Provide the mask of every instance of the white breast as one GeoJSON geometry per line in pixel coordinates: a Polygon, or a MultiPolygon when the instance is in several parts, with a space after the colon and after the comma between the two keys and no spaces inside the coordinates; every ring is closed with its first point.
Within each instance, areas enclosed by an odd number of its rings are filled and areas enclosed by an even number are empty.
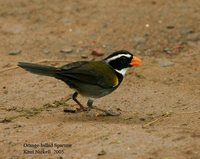
{"type": "Polygon", "coordinates": [[[120,70],[114,70],[117,72],[123,75],[124,76],[126,72],[128,69],[129,68],[125,68],[120,70]]]}

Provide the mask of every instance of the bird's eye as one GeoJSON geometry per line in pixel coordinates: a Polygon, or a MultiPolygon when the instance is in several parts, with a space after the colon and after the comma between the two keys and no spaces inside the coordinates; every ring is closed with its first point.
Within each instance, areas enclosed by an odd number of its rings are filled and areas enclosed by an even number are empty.
{"type": "Polygon", "coordinates": [[[127,61],[127,58],[123,56],[121,58],[122,61],[127,61]]]}
{"type": "Polygon", "coordinates": [[[128,60],[127,58],[122,56],[120,59],[121,64],[124,64],[122,65],[127,64],[128,60]]]}
{"type": "Polygon", "coordinates": [[[126,57],[122,56],[121,58],[122,60],[126,60],[126,57]]]}
{"type": "Polygon", "coordinates": [[[124,63],[126,61],[127,61],[126,57],[122,56],[120,59],[120,61],[124,63]]]}

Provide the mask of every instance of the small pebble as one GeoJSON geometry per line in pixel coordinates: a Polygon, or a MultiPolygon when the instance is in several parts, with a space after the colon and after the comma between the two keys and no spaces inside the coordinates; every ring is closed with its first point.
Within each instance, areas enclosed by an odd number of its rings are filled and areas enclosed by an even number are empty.
{"type": "Polygon", "coordinates": [[[46,54],[49,54],[51,52],[48,50],[44,50],[42,51],[46,54]]]}
{"type": "Polygon", "coordinates": [[[106,154],[107,153],[103,150],[102,150],[96,155],[101,156],[106,154]]]}
{"type": "Polygon", "coordinates": [[[8,94],[8,90],[4,90],[3,92],[4,94],[8,94]]]}
{"type": "Polygon", "coordinates": [[[146,119],[142,117],[138,119],[140,119],[140,121],[145,121],[146,119]]]}
{"type": "Polygon", "coordinates": [[[122,134],[120,133],[122,132],[117,132],[118,135],[122,134]]]}
{"type": "Polygon", "coordinates": [[[173,54],[173,51],[169,48],[164,48],[163,51],[168,54],[173,54]]]}
{"type": "Polygon", "coordinates": [[[161,67],[168,67],[176,65],[172,62],[167,60],[166,60],[162,61],[159,62],[161,67]]]}
{"type": "Polygon", "coordinates": [[[97,48],[93,49],[91,54],[95,56],[103,56],[104,54],[103,50],[100,48],[97,48]]]}
{"type": "Polygon", "coordinates": [[[86,55],[81,55],[81,58],[86,59],[89,57],[86,55]]]}
{"type": "Polygon", "coordinates": [[[145,26],[147,29],[150,25],[149,24],[145,24],[145,26]]]}
{"type": "Polygon", "coordinates": [[[8,55],[17,55],[21,53],[21,50],[16,50],[18,51],[9,52],[8,55]]]}
{"type": "Polygon", "coordinates": [[[69,113],[76,113],[78,111],[75,109],[70,108],[66,108],[65,107],[64,112],[69,113]]]}
{"type": "Polygon", "coordinates": [[[69,53],[73,52],[73,49],[71,48],[67,48],[65,49],[61,49],[60,52],[63,53],[69,53]]]}
{"type": "Polygon", "coordinates": [[[174,26],[170,25],[165,28],[169,29],[174,29],[176,27],[174,26]]]}
{"type": "Polygon", "coordinates": [[[189,28],[183,28],[180,32],[181,35],[186,35],[194,33],[193,29],[189,28]]]}
{"type": "Polygon", "coordinates": [[[133,39],[134,41],[137,45],[140,44],[144,44],[146,42],[146,38],[144,37],[136,37],[133,39]]]}
{"type": "Polygon", "coordinates": [[[200,39],[200,33],[191,33],[193,34],[189,34],[187,37],[187,40],[190,41],[199,41],[200,39]]]}
{"type": "Polygon", "coordinates": [[[0,123],[6,123],[11,122],[11,119],[4,118],[3,120],[0,120],[0,123]]]}
{"type": "Polygon", "coordinates": [[[61,19],[61,23],[62,22],[65,24],[72,24],[74,21],[71,19],[64,17],[66,18],[61,19]]]}

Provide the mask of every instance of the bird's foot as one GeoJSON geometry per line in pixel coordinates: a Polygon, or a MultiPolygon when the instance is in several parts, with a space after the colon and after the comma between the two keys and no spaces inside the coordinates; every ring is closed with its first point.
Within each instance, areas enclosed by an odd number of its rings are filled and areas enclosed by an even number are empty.
{"type": "Polygon", "coordinates": [[[77,111],[82,112],[86,112],[91,110],[91,108],[87,107],[83,107],[79,108],[76,108],[77,111]]]}
{"type": "Polygon", "coordinates": [[[104,112],[107,114],[105,115],[112,116],[117,116],[121,115],[121,113],[112,111],[113,110],[108,110],[104,112]]]}
{"type": "Polygon", "coordinates": [[[111,110],[106,110],[95,107],[92,107],[92,109],[95,109],[104,113],[105,114],[99,114],[99,116],[118,116],[122,113],[118,113],[111,110]]]}

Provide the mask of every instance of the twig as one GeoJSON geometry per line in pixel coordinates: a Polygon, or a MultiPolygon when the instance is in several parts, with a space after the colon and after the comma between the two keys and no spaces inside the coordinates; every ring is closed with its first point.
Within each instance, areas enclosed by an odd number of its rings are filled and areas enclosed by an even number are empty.
{"type": "Polygon", "coordinates": [[[200,110],[192,112],[185,112],[175,113],[178,115],[187,114],[191,114],[200,113],[200,110]]]}
{"type": "Polygon", "coordinates": [[[11,70],[19,68],[17,67],[19,66],[14,66],[12,67],[0,70],[0,74],[1,73],[11,70]]]}
{"type": "Polygon", "coordinates": [[[142,128],[145,128],[154,124],[157,122],[158,122],[168,117],[173,113],[171,112],[166,112],[166,113],[162,115],[162,116],[158,118],[143,125],[142,128]]]}
{"type": "MultiPolygon", "coordinates": [[[[170,116],[168,115],[172,115],[168,113],[166,114],[165,114],[162,116],[154,120],[143,125],[142,127],[145,128],[154,124],[157,122],[158,122],[168,117],[170,116]]],[[[192,112],[186,112],[176,113],[173,115],[177,115],[188,114],[200,113],[200,110],[192,112]]]]}
{"type": "Polygon", "coordinates": [[[97,38],[96,42],[98,43],[102,37],[101,35],[97,38]]]}
{"type": "Polygon", "coordinates": [[[157,122],[158,122],[168,117],[164,116],[161,116],[163,117],[160,117],[154,120],[143,125],[142,124],[142,128],[145,128],[154,124],[157,122]]]}

